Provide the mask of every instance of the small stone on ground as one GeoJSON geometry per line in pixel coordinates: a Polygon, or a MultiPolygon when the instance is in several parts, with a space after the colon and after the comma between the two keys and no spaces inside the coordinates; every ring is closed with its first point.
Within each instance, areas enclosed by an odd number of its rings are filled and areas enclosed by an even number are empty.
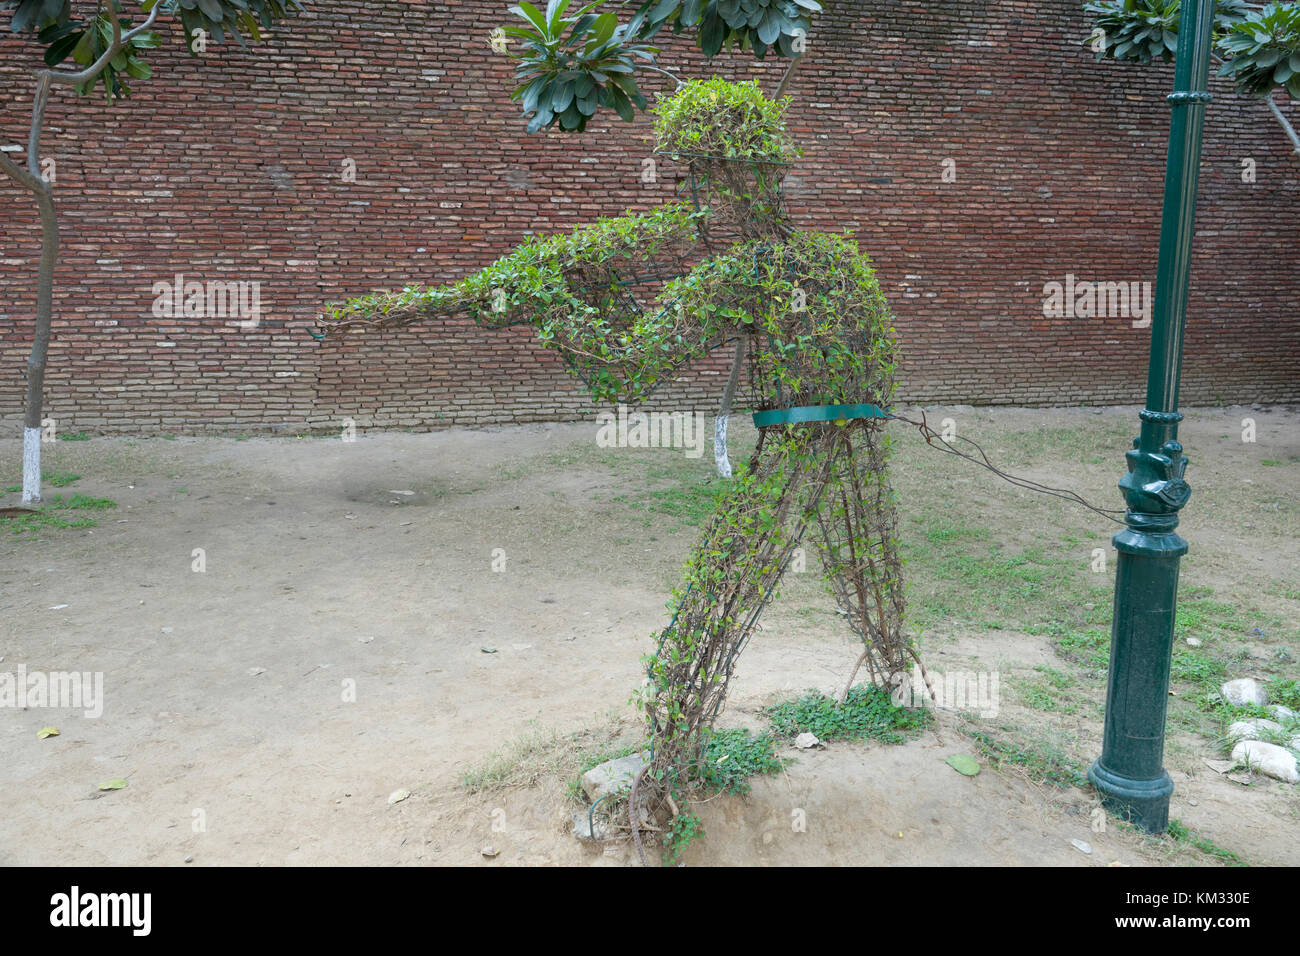
{"type": "Polygon", "coordinates": [[[1253,678],[1240,678],[1225,682],[1221,688],[1221,694],[1228,703],[1236,707],[1248,705],[1264,706],[1267,702],[1267,694],[1265,688],[1253,678]]]}
{"type": "Polygon", "coordinates": [[[649,755],[647,751],[613,759],[592,768],[582,775],[581,782],[584,791],[589,800],[593,802],[606,796],[623,792],[629,790],[635,775],[648,763],[649,755]]]}
{"type": "Polygon", "coordinates": [[[1257,740],[1243,740],[1234,747],[1232,753],[1233,759],[1257,772],[1291,784],[1300,783],[1300,767],[1295,754],[1280,746],[1257,740]]]}

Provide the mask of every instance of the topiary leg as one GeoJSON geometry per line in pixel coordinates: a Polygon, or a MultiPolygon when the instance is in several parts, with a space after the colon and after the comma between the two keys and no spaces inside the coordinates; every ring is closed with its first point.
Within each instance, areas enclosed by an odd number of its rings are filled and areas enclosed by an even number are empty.
{"type": "Polygon", "coordinates": [[[829,490],[822,497],[817,519],[818,547],[829,586],[865,648],[858,667],[865,663],[874,681],[889,688],[908,668],[913,651],[903,629],[905,601],[897,537],[897,507],[887,480],[888,437],[879,421],[861,420],[841,429],[842,446],[834,457],[835,466],[829,490]]]}
{"type": "Polygon", "coordinates": [[[661,634],[659,648],[650,659],[650,687],[645,701],[655,746],[651,776],[665,793],[688,789],[708,731],[723,705],[734,665],[788,564],[806,526],[816,518],[818,503],[834,471],[834,452],[839,440],[833,426],[799,426],[770,427],[750,466],[740,469],[687,565],[685,586],[672,622],[661,634]]]}

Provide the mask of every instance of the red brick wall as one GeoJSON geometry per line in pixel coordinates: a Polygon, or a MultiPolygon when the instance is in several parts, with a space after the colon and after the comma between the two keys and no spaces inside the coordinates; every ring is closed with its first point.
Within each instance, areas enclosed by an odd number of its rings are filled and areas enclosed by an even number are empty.
{"type": "MultiPolygon", "coordinates": [[[[592,414],[582,391],[524,329],[490,332],[456,320],[345,344],[316,345],[304,332],[322,302],[375,288],[454,279],[498,256],[530,232],[561,230],[630,208],[646,209],[672,195],[671,175],[650,186],[639,181],[649,128],[602,120],[582,136],[526,136],[508,94],[512,67],[489,49],[487,33],[506,18],[506,1],[337,3],[314,0],[310,15],[290,23],[264,48],[218,47],[198,61],[182,53],[176,25],[133,100],[111,109],[60,90],[50,108],[45,154],[56,158],[64,246],[57,277],[56,332],[47,381],[47,408],[63,429],[118,431],[287,428],[355,422],[410,427],[573,418],[592,414]],[[258,329],[230,328],[220,319],[159,319],[152,314],[153,284],[179,272],[191,280],[260,281],[263,316],[258,329]],[[347,158],[356,161],[356,182],[341,177],[347,158]]],[[[807,153],[788,190],[796,221],[805,228],[852,228],[875,260],[905,349],[902,398],[913,401],[1029,404],[1135,402],[1142,398],[1148,334],[1123,319],[1043,318],[1043,284],[1074,276],[1101,281],[1154,281],[1172,68],[1097,64],[1079,42],[1088,32],[1077,1],[968,0],[943,4],[840,0],[818,20],[791,119],[807,153]],[[956,182],[942,181],[944,159],[955,161],[956,182]]],[[[1266,110],[1218,83],[1208,117],[1183,389],[1184,403],[1300,401],[1296,255],[1300,248],[1300,166],[1266,110]],[[1256,161],[1257,182],[1241,182],[1245,158],[1256,161]]],[[[36,215],[26,194],[0,180],[0,417],[16,435],[34,307],[36,215]]],[[[0,143],[24,140],[31,85],[14,63],[22,41],[0,37],[0,143]]],[[[717,354],[656,397],[706,410],[714,407],[727,356],[717,354]]],[[[737,61],[720,71],[774,85],[782,65],[737,61]]],[[[674,41],[664,60],[701,76],[700,57],[674,41]]]]}

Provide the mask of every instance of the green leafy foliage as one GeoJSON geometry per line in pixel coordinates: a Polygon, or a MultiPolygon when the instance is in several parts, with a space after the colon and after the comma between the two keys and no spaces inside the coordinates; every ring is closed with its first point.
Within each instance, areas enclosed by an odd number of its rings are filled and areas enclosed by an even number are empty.
{"type": "Polygon", "coordinates": [[[597,399],[614,402],[633,400],[647,393],[667,373],[708,349],[710,333],[703,329],[691,334],[683,326],[685,313],[671,309],[630,315],[620,277],[646,267],[665,251],[686,251],[694,242],[700,215],[684,204],[670,204],[648,213],[605,219],[572,233],[533,239],[476,274],[450,286],[434,288],[411,286],[398,293],[378,293],[327,307],[329,323],[346,326],[360,319],[363,324],[398,324],[420,313],[449,314],[467,312],[491,328],[521,323],[534,325],[542,344],[561,351],[597,399]]]}
{"type": "Polygon", "coordinates": [[[771,722],[775,734],[790,737],[810,731],[822,741],[875,739],[888,743],[901,743],[930,724],[932,718],[928,709],[900,707],[894,703],[887,688],[872,684],[859,684],[852,688],[842,704],[834,697],[818,693],[768,708],[765,712],[771,722]]]}
{"type": "Polygon", "coordinates": [[[620,24],[616,13],[600,11],[600,0],[570,10],[572,0],[549,0],[544,9],[524,0],[511,9],[524,23],[503,29],[505,34],[519,40],[520,51],[509,54],[519,62],[512,98],[521,102],[530,133],[557,126],[565,131],[582,131],[601,106],[614,109],[625,121],[633,121],[637,109],[645,110],[647,102],[636,82],[638,69],[660,70],[654,63],[657,48],[648,44],[666,25],[676,32],[695,28],[699,47],[708,58],[728,47],[751,51],[761,59],[771,50],[784,57],[801,55],[813,14],[822,10],[818,0],[643,0],[627,24],[620,24]]]}
{"type": "Polygon", "coordinates": [[[534,239],[473,276],[447,287],[410,286],[396,293],[378,293],[327,306],[327,320],[334,328],[402,324],[417,315],[469,312],[486,325],[532,324],[543,344],[561,351],[597,401],[636,401],[681,365],[708,352],[732,326],[747,326],[771,338],[775,347],[758,360],[760,372],[804,404],[857,402],[864,393],[877,394],[894,372],[893,331],[887,306],[869,261],[850,237],[798,232],[779,244],[755,239],[704,261],[662,287],[659,308],[631,313],[620,279],[665,251],[690,245],[701,215],[682,204],[671,204],[649,213],[602,220],[571,234],[534,239]],[[787,325],[794,300],[802,301],[801,334],[790,336],[787,325]],[[852,316],[853,334],[843,335],[847,316],[852,316]]]}
{"type": "Polygon", "coordinates": [[[224,42],[228,34],[241,46],[246,46],[245,34],[255,42],[262,42],[264,30],[270,30],[277,22],[306,9],[300,0],[161,0],[171,4],[170,11],[179,15],[185,30],[187,48],[193,53],[200,52],[195,45],[195,30],[202,30],[204,35],[218,43],[224,42]]]}
{"type": "MultiPolygon", "coordinates": [[[[1218,75],[1234,78],[1240,91],[1262,96],[1281,86],[1294,97],[1300,97],[1300,2],[1276,2],[1260,7],[1242,0],[1219,0],[1215,9],[1215,49],[1224,60],[1218,75]]],[[[1104,41],[1096,49],[1098,59],[1129,60],[1144,63],[1157,59],[1169,61],[1176,55],[1182,5],[1180,0],[1093,0],[1084,4],[1084,9],[1104,33],[1104,41]]]]}
{"type": "Polygon", "coordinates": [[[666,854],[664,860],[664,865],[675,866],[680,862],[680,854],[689,845],[704,834],[702,823],[698,816],[689,812],[683,812],[676,815],[670,823],[665,841],[666,854]]]}
{"type": "MultiPolygon", "coordinates": [[[[35,33],[37,42],[45,46],[43,57],[47,67],[56,67],[71,59],[81,71],[99,61],[113,46],[115,24],[124,37],[136,22],[122,15],[122,0],[109,0],[95,5],[94,15],[83,19],[74,18],[71,0],[0,0],[0,10],[13,9],[9,28],[16,33],[35,33]]],[[[160,15],[178,16],[181,21],[190,53],[198,54],[208,41],[220,43],[228,36],[245,46],[245,34],[256,42],[263,38],[262,30],[271,28],[276,22],[305,8],[299,0],[146,0],[141,7],[147,15],[157,1],[162,3],[160,15]]],[[[152,72],[142,55],[161,44],[160,34],[148,30],[125,41],[98,73],[77,87],[77,92],[86,95],[102,84],[108,103],[130,96],[130,81],[150,78],[152,72]]]]}
{"type": "Polygon", "coordinates": [[[744,728],[732,728],[710,732],[698,773],[698,780],[703,786],[712,791],[741,794],[749,792],[748,778],[760,774],[768,774],[780,771],[785,763],[774,754],[775,740],[767,733],[756,735],[744,728]]]}
{"type": "Polygon", "coordinates": [[[1227,59],[1218,74],[1230,77],[1236,81],[1239,90],[1256,95],[1267,95],[1277,86],[1283,86],[1293,98],[1300,99],[1300,3],[1271,3],[1260,10],[1254,10],[1237,22],[1218,40],[1217,47],[1227,59]]]}
{"type": "Polygon", "coordinates": [[[676,33],[688,28],[696,28],[699,47],[709,58],[730,47],[751,51],[761,59],[770,51],[789,57],[797,54],[800,40],[806,36],[811,27],[811,15],[822,10],[821,4],[815,0],[645,0],[639,7],[632,23],[633,31],[651,38],[668,23],[676,33]]]}
{"type": "Polygon", "coordinates": [[[566,131],[582,131],[600,106],[611,107],[627,122],[634,118],[636,108],[644,109],[647,103],[634,78],[636,56],[651,61],[657,48],[627,38],[626,26],[619,26],[615,13],[593,13],[600,1],[587,4],[566,17],[571,0],[550,0],[544,12],[525,0],[511,10],[525,22],[523,27],[507,27],[503,32],[520,40],[523,47],[515,77],[520,83],[510,97],[521,102],[525,115],[531,116],[527,129],[529,133],[557,126],[566,131]]]}
{"type": "Polygon", "coordinates": [[[1269,698],[1272,703],[1285,706],[1296,712],[1300,712],[1300,681],[1293,679],[1285,679],[1272,684],[1269,691],[1269,698]]]}
{"type": "MultiPolygon", "coordinates": [[[[46,47],[43,56],[46,66],[55,67],[71,58],[78,69],[85,69],[100,59],[113,45],[115,20],[122,34],[127,34],[134,22],[118,15],[120,4],[114,1],[88,19],[74,19],[71,15],[71,3],[42,4],[41,0],[20,0],[9,26],[13,32],[35,32],[37,41],[46,47]]],[[[123,41],[122,46],[95,76],[77,87],[77,93],[85,95],[102,83],[108,103],[126,97],[130,94],[129,80],[149,78],[152,71],[142,58],[143,52],[157,47],[161,41],[159,35],[150,31],[123,41]]],[[[0,8],[15,5],[14,0],[0,0],[0,8]]]]}
{"type": "Polygon", "coordinates": [[[1104,41],[1097,50],[1098,59],[1134,60],[1144,63],[1156,58],[1168,60],[1176,53],[1178,28],[1181,14],[1181,0],[1103,0],[1103,2],[1089,2],[1084,5],[1085,12],[1092,15],[1096,26],[1104,31],[1104,41]]]}
{"type": "Polygon", "coordinates": [[[15,33],[27,31],[39,31],[62,17],[69,17],[68,0],[0,0],[0,10],[13,9],[10,28],[15,33]]]}
{"type": "Polygon", "coordinates": [[[774,101],[763,94],[756,81],[736,82],[715,79],[686,83],[674,93],[661,98],[656,105],[654,129],[657,149],[668,154],[748,159],[769,162],[788,162],[799,154],[783,120],[789,100],[774,101]]]}

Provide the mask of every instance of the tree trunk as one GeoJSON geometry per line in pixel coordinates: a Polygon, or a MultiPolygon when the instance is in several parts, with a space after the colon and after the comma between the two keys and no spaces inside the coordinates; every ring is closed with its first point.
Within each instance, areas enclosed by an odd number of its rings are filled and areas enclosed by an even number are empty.
{"type": "Polygon", "coordinates": [[[121,5],[115,1],[108,12],[112,25],[112,40],[99,58],[84,69],[72,72],[49,69],[38,71],[30,124],[25,168],[0,152],[0,169],[34,194],[39,208],[41,225],[41,254],[38,281],[36,323],[32,349],[28,362],[27,386],[23,441],[23,503],[35,505],[41,501],[41,475],[40,458],[42,430],[44,376],[52,323],[52,294],[59,239],[52,184],[41,176],[39,154],[45,109],[54,83],[75,88],[94,81],[130,41],[148,31],[165,5],[159,0],[153,4],[145,20],[124,34],[118,12],[121,5]]]}
{"type": "Polygon", "coordinates": [[[732,477],[732,470],[728,455],[727,444],[727,433],[728,421],[741,368],[745,356],[747,341],[743,333],[738,337],[733,363],[715,422],[715,438],[714,443],[715,461],[719,477],[728,478],[732,477]]]}
{"type": "Polygon", "coordinates": [[[799,53],[792,57],[789,65],[773,95],[772,99],[779,100],[785,93],[805,53],[799,53]]]}
{"type": "Polygon", "coordinates": [[[40,213],[42,235],[37,297],[36,323],[32,349],[27,365],[26,411],[24,423],[22,503],[37,505],[41,500],[41,469],[40,460],[42,429],[44,376],[52,323],[52,290],[58,251],[58,228],[52,193],[48,183],[43,183],[44,188],[35,190],[40,213]]]}

